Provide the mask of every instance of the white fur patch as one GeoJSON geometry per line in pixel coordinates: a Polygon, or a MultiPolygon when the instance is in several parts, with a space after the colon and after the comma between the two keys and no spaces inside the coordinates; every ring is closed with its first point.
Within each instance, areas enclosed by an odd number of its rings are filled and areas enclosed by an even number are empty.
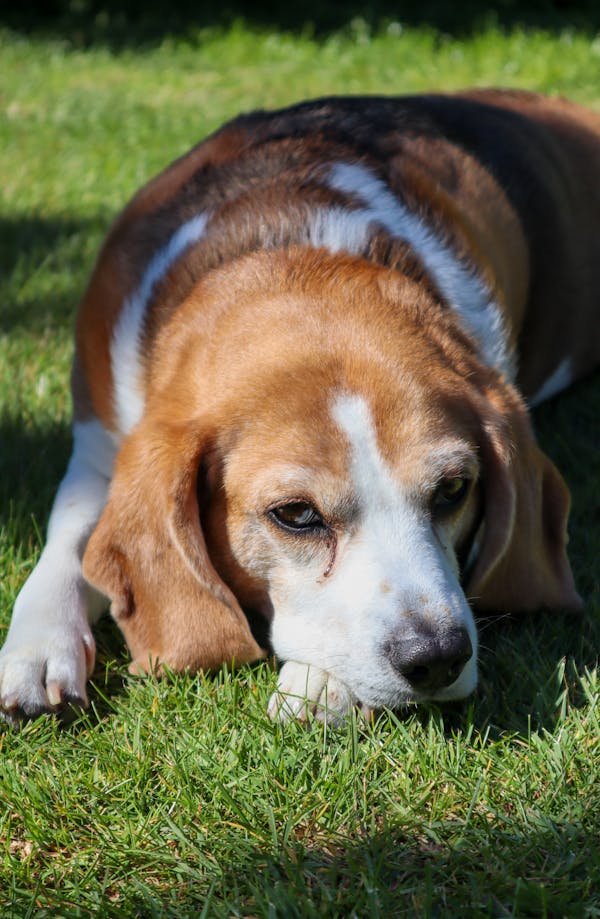
{"type": "Polygon", "coordinates": [[[74,424],[74,450],[66,473],[57,493],[49,523],[47,541],[38,563],[21,590],[16,602],[8,634],[0,655],[0,707],[10,716],[12,712],[30,714],[57,706],[68,699],[86,702],[86,680],[93,666],[95,650],[90,623],[102,609],[103,601],[84,581],[81,571],[81,559],[87,540],[99,517],[105,504],[116,446],[111,437],[98,421],[74,424]]]}
{"type": "Polygon", "coordinates": [[[203,213],[193,218],[178,228],[166,245],[155,254],[148,266],[137,289],[129,298],[124,305],[114,330],[111,346],[111,362],[114,384],[114,402],[119,431],[124,434],[129,432],[141,418],[144,408],[144,398],[141,377],[140,348],[147,306],[155,286],[187,248],[198,241],[204,234],[209,215],[203,213]]]}
{"type": "Polygon", "coordinates": [[[563,360],[535,394],[529,401],[530,406],[534,407],[551,398],[570,386],[576,377],[573,372],[572,359],[568,357],[563,360]]]}
{"type": "MultiPolygon", "coordinates": [[[[444,554],[440,552],[429,521],[392,476],[381,455],[369,408],[365,400],[357,396],[341,396],[333,406],[333,415],[350,442],[352,454],[352,475],[355,491],[363,508],[362,545],[365,559],[380,560],[390,568],[383,573],[387,582],[396,585],[402,608],[418,610],[424,606],[423,598],[433,606],[448,607],[449,620],[458,617],[458,625],[471,625],[462,621],[468,608],[456,581],[455,574],[444,554]]],[[[364,573],[357,564],[350,571],[343,586],[348,601],[364,592],[364,573]]],[[[467,620],[472,620],[469,609],[467,620]]]]}
{"type": "Polygon", "coordinates": [[[308,232],[311,245],[321,245],[334,252],[341,251],[356,253],[363,251],[372,232],[373,225],[379,225],[392,236],[408,243],[415,251],[466,330],[478,343],[482,360],[506,375],[509,380],[514,380],[516,374],[515,357],[511,350],[502,314],[486,286],[471,267],[465,266],[422,220],[403,205],[383,182],[362,165],[339,163],[333,166],[328,177],[329,186],[361,200],[366,206],[356,211],[333,206],[329,211],[318,210],[311,218],[308,232]]]}

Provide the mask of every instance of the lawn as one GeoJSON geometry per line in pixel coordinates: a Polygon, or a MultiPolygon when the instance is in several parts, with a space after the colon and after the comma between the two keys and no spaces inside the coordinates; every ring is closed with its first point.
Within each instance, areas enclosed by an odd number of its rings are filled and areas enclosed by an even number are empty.
{"type": "MultiPolygon", "coordinates": [[[[383,714],[370,726],[353,719],[344,729],[272,725],[264,712],[277,675],[269,663],[211,678],[186,676],[160,681],[131,679],[117,628],[103,622],[89,710],[64,727],[45,717],[15,732],[0,727],[0,916],[316,916],[600,916],[600,740],[597,650],[600,643],[600,380],[596,376],[540,410],[535,418],[541,440],[572,488],[571,558],[587,607],[582,619],[556,615],[482,621],[482,679],[477,695],[463,704],[383,714]]],[[[16,595],[39,554],[53,494],[66,464],[70,441],[68,379],[74,309],[110,221],[139,184],[239,110],[275,106],[323,93],[404,92],[501,83],[570,96],[600,110],[600,36],[568,27],[551,31],[483,26],[458,36],[392,22],[374,30],[360,18],[341,30],[318,33],[237,22],[226,27],[177,30],[159,40],[109,42],[50,32],[0,31],[0,590],[0,637],[16,595]]]]}

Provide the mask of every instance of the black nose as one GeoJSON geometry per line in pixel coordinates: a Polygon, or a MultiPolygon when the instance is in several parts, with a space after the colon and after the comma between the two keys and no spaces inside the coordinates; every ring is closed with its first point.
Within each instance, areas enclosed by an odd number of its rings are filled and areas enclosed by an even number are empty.
{"type": "Polygon", "coordinates": [[[395,670],[417,690],[431,692],[449,686],[456,681],[473,653],[472,643],[465,628],[459,628],[440,633],[418,633],[386,642],[385,652],[395,670]]]}

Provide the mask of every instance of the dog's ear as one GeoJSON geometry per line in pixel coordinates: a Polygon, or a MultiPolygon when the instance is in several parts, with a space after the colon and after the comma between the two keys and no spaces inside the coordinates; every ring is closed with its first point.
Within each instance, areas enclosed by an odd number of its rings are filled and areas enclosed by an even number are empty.
{"type": "Polygon", "coordinates": [[[567,523],[570,506],[569,490],[557,469],[536,444],[526,408],[513,389],[501,399],[488,395],[487,406],[496,402],[495,409],[483,411],[482,459],[483,463],[484,516],[478,554],[465,591],[476,609],[511,612],[541,609],[558,610],[581,610],[583,604],[576,591],[567,553],[567,523]]]}
{"type": "Polygon", "coordinates": [[[83,560],[83,573],[87,580],[111,600],[111,611],[124,634],[133,658],[130,670],[143,671],[165,664],[175,670],[213,669],[225,662],[243,663],[265,656],[252,636],[246,618],[233,595],[217,574],[210,560],[201,528],[197,494],[197,476],[207,441],[194,427],[145,418],[128,438],[119,454],[106,508],[88,543],[83,560]]]}

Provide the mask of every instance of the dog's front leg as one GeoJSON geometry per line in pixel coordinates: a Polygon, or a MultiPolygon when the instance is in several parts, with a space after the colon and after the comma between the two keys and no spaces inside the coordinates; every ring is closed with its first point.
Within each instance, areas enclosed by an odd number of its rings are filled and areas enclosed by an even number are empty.
{"type": "Polygon", "coordinates": [[[93,669],[96,646],[89,626],[102,609],[102,598],[85,583],[81,571],[81,558],[87,542],[105,504],[115,450],[111,437],[97,420],[74,424],[74,447],[67,471],[56,496],[48,527],[47,541],[38,563],[18,595],[6,641],[0,653],[0,712],[10,720],[56,709],[70,702],[87,705],[86,682],[93,669]]]}

